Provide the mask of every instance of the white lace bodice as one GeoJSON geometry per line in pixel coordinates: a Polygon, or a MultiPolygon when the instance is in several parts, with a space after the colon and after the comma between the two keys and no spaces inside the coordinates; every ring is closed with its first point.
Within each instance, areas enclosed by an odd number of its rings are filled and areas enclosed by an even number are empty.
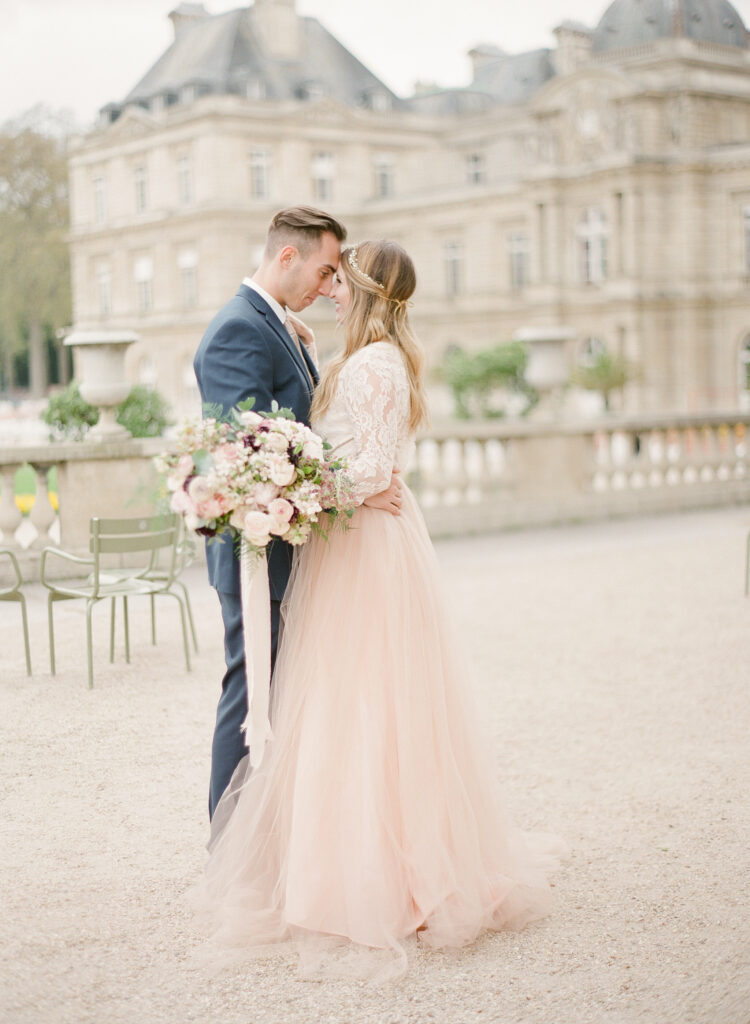
{"type": "Polygon", "coordinates": [[[335,454],[346,458],[346,476],[353,485],[356,502],[360,504],[368,497],[389,487],[393,467],[405,471],[415,441],[409,429],[410,389],[402,354],[396,346],[388,342],[376,342],[356,352],[346,363],[340,373],[333,401],[320,420],[313,423],[313,429],[332,445],[335,454]]]}

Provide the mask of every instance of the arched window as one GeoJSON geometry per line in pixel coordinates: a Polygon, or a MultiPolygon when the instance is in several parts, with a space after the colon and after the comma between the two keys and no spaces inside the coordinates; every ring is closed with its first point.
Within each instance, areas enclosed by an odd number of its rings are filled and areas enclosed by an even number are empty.
{"type": "Polygon", "coordinates": [[[582,282],[588,284],[600,284],[607,278],[607,250],[609,229],[605,215],[601,209],[592,207],[585,210],[576,228],[579,275],[582,282]]]}
{"type": "Polygon", "coordinates": [[[747,334],[740,345],[738,357],[739,385],[739,399],[740,407],[744,410],[750,410],[750,334],[747,334]]]}

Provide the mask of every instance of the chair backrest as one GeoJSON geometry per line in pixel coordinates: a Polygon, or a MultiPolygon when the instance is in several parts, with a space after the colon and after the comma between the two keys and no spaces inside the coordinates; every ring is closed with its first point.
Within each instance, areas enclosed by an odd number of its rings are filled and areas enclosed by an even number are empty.
{"type": "Polygon", "coordinates": [[[90,549],[94,557],[94,573],[98,589],[99,571],[107,572],[100,564],[100,556],[113,554],[130,555],[139,553],[148,554],[148,558],[136,575],[144,575],[153,569],[160,551],[169,548],[164,576],[170,584],[176,573],[177,543],[179,536],[179,517],[174,513],[160,515],[115,519],[93,517],[90,522],[90,549]]]}
{"type": "Polygon", "coordinates": [[[101,518],[95,517],[90,520],[90,551],[94,554],[127,553],[152,551],[174,545],[176,532],[178,528],[178,516],[173,513],[147,517],[137,517],[118,519],[101,518]]]}

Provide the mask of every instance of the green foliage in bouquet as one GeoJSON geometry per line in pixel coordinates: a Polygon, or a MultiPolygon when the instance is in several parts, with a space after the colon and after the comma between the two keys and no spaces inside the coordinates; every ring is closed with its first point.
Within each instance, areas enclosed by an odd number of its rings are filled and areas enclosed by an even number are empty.
{"type": "MultiPolygon", "coordinates": [[[[98,422],[99,411],[83,399],[77,383],[72,382],[67,388],[51,397],[42,415],[43,421],[49,425],[55,438],[67,440],[81,440],[90,428],[98,422]]],[[[159,437],[169,423],[169,408],[164,398],[157,391],[137,384],[117,410],[116,421],[129,430],[133,437],[159,437]]]]}
{"type": "Polygon", "coordinates": [[[589,362],[577,366],[573,371],[571,377],[572,383],[587,390],[597,391],[601,393],[604,401],[605,410],[609,411],[611,394],[623,388],[635,375],[635,368],[623,357],[603,351],[589,362]]]}
{"type": "Polygon", "coordinates": [[[452,391],[456,417],[464,419],[478,417],[489,418],[504,416],[504,411],[492,402],[498,390],[523,395],[527,403],[522,414],[526,414],[538,402],[538,395],[525,379],[527,351],[521,342],[507,342],[473,353],[468,353],[461,349],[455,348],[448,352],[437,370],[437,375],[452,391]]]}

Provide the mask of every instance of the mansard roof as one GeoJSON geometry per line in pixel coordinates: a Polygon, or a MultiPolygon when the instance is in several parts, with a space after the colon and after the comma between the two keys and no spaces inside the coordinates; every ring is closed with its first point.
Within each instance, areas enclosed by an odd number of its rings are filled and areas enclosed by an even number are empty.
{"type": "Polygon", "coordinates": [[[470,89],[488,94],[497,102],[505,104],[515,104],[527,101],[543,84],[556,75],[550,49],[538,49],[516,54],[502,54],[496,58],[485,62],[476,69],[470,89]]]}
{"type": "Polygon", "coordinates": [[[261,98],[283,100],[324,94],[351,106],[367,106],[375,93],[386,97],[391,105],[401,105],[394,93],[312,17],[299,17],[299,55],[291,60],[275,57],[266,52],[253,25],[253,8],[239,8],[221,14],[200,16],[200,5],[183,5],[176,13],[189,13],[194,16],[182,24],[172,44],[126,96],[122,104],[109,105],[121,108],[131,104],[147,105],[156,98],[165,98],[172,103],[186,86],[197,87],[198,91],[222,94],[253,91],[261,98]]]}

